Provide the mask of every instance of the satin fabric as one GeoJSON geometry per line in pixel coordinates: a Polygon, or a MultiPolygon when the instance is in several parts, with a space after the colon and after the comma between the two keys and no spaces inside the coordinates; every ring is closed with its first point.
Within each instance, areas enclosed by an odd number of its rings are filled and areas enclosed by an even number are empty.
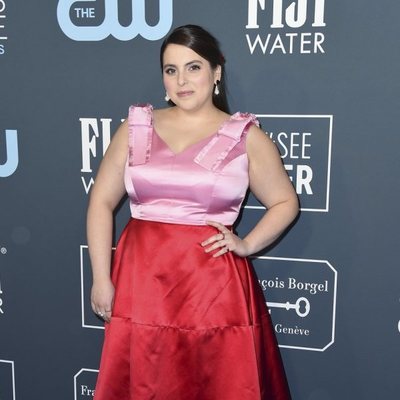
{"type": "Polygon", "coordinates": [[[184,225],[131,219],[120,237],[113,263],[112,278],[116,290],[111,322],[106,324],[104,344],[99,375],[94,400],[289,400],[290,396],[275,337],[262,292],[257,282],[253,269],[246,260],[230,253],[215,258],[204,252],[201,242],[217,232],[215,228],[208,226],[184,225]]]}
{"type": "Polygon", "coordinates": [[[250,126],[258,123],[253,114],[236,113],[223,123],[215,133],[201,140],[178,153],[173,152],[154,129],[152,107],[147,105],[142,107],[132,106],[129,111],[129,158],[125,171],[125,184],[130,200],[131,215],[133,218],[181,224],[204,225],[206,220],[214,220],[231,226],[237,218],[249,185],[248,168],[248,160],[246,152],[246,134],[250,126]]]}

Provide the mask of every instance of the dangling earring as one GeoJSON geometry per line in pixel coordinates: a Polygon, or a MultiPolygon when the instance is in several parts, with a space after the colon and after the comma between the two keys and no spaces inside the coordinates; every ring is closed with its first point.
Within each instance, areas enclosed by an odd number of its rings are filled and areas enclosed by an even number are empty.
{"type": "Polygon", "coordinates": [[[170,101],[170,98],[167,92],[165,96],[165,101],[168,102],[170,101]]]}
{"type": "Polygon", "coordinates": [[[219,85],[220,81],[218,79],[215,84],[214,93],[215,95],[219,95],[220,93],[218,85],[219,85]]]}

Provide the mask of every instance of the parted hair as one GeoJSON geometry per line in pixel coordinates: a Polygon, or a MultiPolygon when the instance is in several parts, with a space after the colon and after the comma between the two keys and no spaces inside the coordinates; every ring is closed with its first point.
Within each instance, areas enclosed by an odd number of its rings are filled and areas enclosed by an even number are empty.
{"type": "MultiPolygon", "coordinates": [[[[212,69],[216,69],[219,64],[221,67],[221,78],[218,86],[219,90],[218,96],[213,93],[213,104],[219,109],[229,114],[229,107],[226,92],[226,84],[225,59],[221,51],[219,43],[217,39],[202,27],[197,25],[185,25],[176,28],[169,34],[162,44],[160,51],[160,60],[161,70],[163,67],[163,58],[166,47],[170,44],[182,45],[191,49],[209,62],[212,69]]],[[[174,105],[170,100],[169,104],[174,105]]]]}

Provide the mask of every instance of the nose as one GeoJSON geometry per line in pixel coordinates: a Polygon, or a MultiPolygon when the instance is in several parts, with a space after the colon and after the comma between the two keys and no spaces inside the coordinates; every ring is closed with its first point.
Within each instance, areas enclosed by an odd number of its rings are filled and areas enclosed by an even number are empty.
{"type": "Polygon", "coordinates": [[[179,86],[184,86],[186,83],[186,74],[184,72],[180,72],[178,73],[178,77],[177,81],[179,86]]]}

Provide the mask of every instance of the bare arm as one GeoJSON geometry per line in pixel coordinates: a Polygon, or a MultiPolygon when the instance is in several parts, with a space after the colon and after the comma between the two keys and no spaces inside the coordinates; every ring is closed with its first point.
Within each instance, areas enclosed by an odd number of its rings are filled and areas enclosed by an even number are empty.
{"type": "Polygon", "coordinates": [[[249,168],[250,184],[250,189],[257,198],[267,209],[267,211],[255,227],[243,240],[247,242],[249,254],[252,254],[264,248],[274,242],[294,219],[298,212],[299,208],[297,196],[283,165],[278,151],[275,145],[269,137],[262,131],[253,126],[247,139],[247,148],[250,164],[249,168]]]}
{"type": "Polygon", "coordinates": [[[252,126],[247,136],[247,152],[249,160],[249,170],[250,188],[252,192],[267,209],[267,211],[257,224],[243,240],[227,230],[224,225],[211,221],[207,222],[211,225],[216,227],[221,233],[213,236],[203,243],[203,246],[212,245],[206,248],[207,252],[222,248],[213,256],[219,256],[229,250],[241,256],[247,256],[257,252],[274,242],[283,232],[296,216],[299,208],[297,196],[282,163],[278,150],[270,138],[259,128],[252,126]]]}
{"type": "Polygon", "coordinates": [[[128,150],[128,126],[126,120],[118,129],[113,138],[102,161],[94,184],[91,190],[87,218],[87,232],[89,251],[91,261],[93,277],[93,283],[91,300],[93,310],[97,313],[102,313],[105,315],[104,320],[109,321],[114,294],[114,290],[110,278],[110,271],[113,223],[113,211],[121,199],[125,192],[123,177],[125,164],[128,150]]]}

